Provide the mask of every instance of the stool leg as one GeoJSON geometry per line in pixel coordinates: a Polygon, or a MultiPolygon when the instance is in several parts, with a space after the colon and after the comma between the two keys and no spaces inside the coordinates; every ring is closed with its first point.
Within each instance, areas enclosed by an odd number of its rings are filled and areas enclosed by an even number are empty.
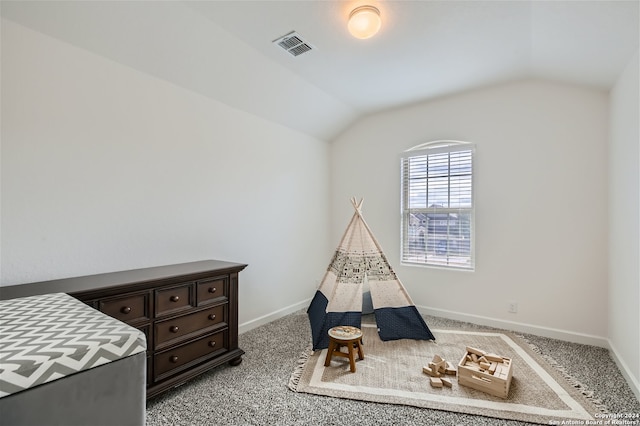
{"type": "Polygon", "coordinates": [[[360,360],[363,360],[364,358],[364,353],[362,347],[362,341],[360,340],[356,342],[356,344],[358,351],[358,356],[360,360]]]}
{"type": "Polygon", "coordinates": [[[353,344],[349,344],[347,345],[348,349],[348,354],[350,365],[350,370],[353,374],[356,371],[354,355],[354,349],[353,344]]]}
{"type": "Polygon", "coordinates": [[[335,343],[333,339],[330,339],[327,354],[324,365],[325,367],[330,365],[331,360],[333,352],[335,348],[335,343]]]}

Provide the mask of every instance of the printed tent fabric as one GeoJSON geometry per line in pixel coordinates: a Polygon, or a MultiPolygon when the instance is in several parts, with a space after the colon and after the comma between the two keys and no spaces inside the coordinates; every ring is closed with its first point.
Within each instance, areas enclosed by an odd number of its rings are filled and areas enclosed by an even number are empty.
{"type": "Polygon", "coordinates": [[[366,282],[369,286],[374,313],[380,339],[384,341],[401,339],[436,340],[402,284],[389,264],[383,252],[361,214],[362,199],[359,203],[352,199],[355,212],[335,253],[307,311],[311,325],[313,344],[313,350],[327,348],[329,341],[327,332],[330,328],[341,325],[361,326],[363,291],[366,282]]]}

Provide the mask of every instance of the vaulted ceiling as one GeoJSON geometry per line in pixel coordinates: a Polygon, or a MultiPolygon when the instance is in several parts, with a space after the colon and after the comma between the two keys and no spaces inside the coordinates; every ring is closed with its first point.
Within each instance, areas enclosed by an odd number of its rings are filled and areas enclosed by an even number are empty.
{"type": "Polygon", "coordinates": [[[542,78],[609,89],[639,47],[640,1],[433,1],[429,0],[279,1],[77,1],[46,1],[1,1],[0,8],[4,18],[260,117],[328,141],[360,116],[478,87],[525,78],[542,78]],[[353,39],[345,27],[351,9],[367,3],[379,7],[383,21],[381,32],[369,40],[353,39]],[[271,42],[294,30],[314,49],[295,58],[271,42]]]}

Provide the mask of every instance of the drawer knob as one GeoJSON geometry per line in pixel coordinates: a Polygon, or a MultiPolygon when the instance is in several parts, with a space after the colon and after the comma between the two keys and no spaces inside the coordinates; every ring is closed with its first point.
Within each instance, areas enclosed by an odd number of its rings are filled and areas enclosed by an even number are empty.
{"type": "Polygon", "coordinates": [[[131,307],[125,306],[121,308],[120,312],[124,314],[127,314],[131,312],[131,307]]]}
{"type": "Polygon", "coordinates": [[[215,347],[216,346],[216,342],[214,341],[209,341],[208,345],[211,347],[215,347]]]}
{"type": "Polygon", "coordinates": [[[215,293],[217,289],[214,287],[210,287],[208,290],[209,293],[215,293]]]}
{"type": "Polygon", "coordinates": [[[215,320],[216,316],[215,314],[211,314],[207,317],[211,320],[215,320]]]}
{"type": "Polygon", "coordinates": [[[173,333],[177,333],[179,329],[179,327],[177,326],[172,326],[171,325],[170,330],[173,333]]]}
{"type": "Polygon", "coordinates": [[[178,302],[180,298],[179,296],[175,295],[170,297],[170,301],[174,302],[178,302]]]}
{"type": "Polygon", "coordinates": [[[172,363],[176,363],[178,360],[178,356],[174,356],[176,355],[170,357],[170,362],[172,363]]]}

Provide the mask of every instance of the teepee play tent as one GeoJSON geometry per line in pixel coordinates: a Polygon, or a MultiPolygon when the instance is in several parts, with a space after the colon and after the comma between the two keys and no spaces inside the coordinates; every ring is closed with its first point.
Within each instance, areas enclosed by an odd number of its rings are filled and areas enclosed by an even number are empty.
{"type": "Polygon", "coordinates": [[[328,347],[328,330],[333,327],[343,325],[361,327],[363,296],[363,288],[368,284],[379,336],[384,341],[402,339],[431,340],[435,339],[404,287],[390,266],[381,248],[361,214],[362,200],[358,202],[353,197],[354,214],[335,253],[307,311],[311,326],[314,350],[328,347]]]}

